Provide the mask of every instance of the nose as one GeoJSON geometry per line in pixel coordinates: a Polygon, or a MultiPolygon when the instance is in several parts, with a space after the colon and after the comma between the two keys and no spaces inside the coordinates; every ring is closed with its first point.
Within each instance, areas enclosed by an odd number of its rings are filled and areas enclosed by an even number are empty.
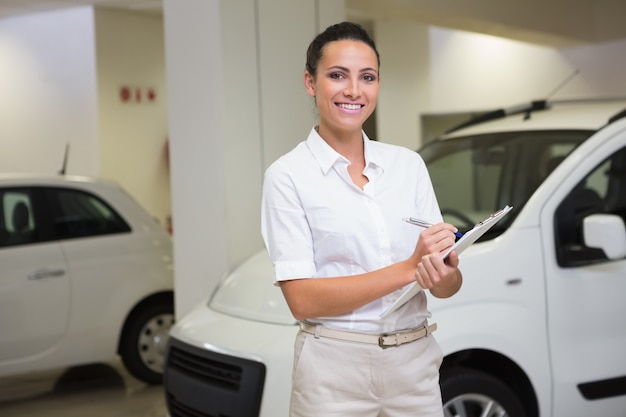
{"type": "Polygon", "coordinates": [[[355,99],[360,96],[360,85],[358,80],[350,80],[346,86],[345,90],[344,91],[344,95],[352,99],[355,99]]]}

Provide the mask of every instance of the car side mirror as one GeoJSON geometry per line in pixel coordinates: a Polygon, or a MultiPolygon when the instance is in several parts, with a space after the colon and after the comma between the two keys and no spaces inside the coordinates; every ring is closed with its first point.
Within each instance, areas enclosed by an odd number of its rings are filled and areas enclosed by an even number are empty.
{"type": "Polygon", "coordinates": [[[609,214],[594,214],[584,218],[583,225],[583,235],[585,245],[592,248],[598,248],[603,250],[608,259],[614,260],[626,257],[626,227],[623,220],[620,216],[609,214]]]}

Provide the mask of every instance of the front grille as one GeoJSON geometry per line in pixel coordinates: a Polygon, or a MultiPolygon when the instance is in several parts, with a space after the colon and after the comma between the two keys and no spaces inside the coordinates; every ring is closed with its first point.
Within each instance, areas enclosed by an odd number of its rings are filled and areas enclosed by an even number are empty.
{"type": "Polygon", "coordinates": [[[169,416],[174,417],[224,417],[223,415],[219,415],[209,414],[190,408],[179,402],[172,396],[168,395],[166,398],[168,408],[169,416]]]}
{"type": "Polygon", "coordinates": [[[201,380],[210,385],[218,386],[227,389],[236,391],[239,389],[242,375],[242,367],[231,365],[226,363],[196,355],[190,352],[172,346],[169,353],[169,366],[176,368],[190,376],[201,380]]]}
{"type": "Polygon", "coordinates": [[[171,417],[258,417],[260,408],[266,371],[265,364],[196,347],[170,337],[168,344],[164,373],[164,386],[168,411],[171,417]]]}

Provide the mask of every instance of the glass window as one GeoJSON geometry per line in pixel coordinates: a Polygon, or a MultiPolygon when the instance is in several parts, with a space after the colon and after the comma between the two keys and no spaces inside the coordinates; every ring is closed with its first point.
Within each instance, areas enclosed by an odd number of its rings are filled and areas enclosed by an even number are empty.
{"type": "Polygon", "coordinates": [[[511,213],[484,236],[482,240],[492,238],[502,233],[515,218],[535,191],[560,162],[592,133],[588,131],[530,131],[526,132],[509,132],[462,137],[431,142],[419,151],[427,165],[438,201],[445,221],[453,224],[462,231],[466,231],[492,213],[508,205],[513,206],[511,213]]]}
{"type": "Polygon", "coordinates": [[[0,246],[11,246],[31,243],[37,241],[37,229],[33,212],[33,207],[31,195],[28,190],[14,189],[8,189],[4,190],[0,190],[1,213],[0,224],[0,246]]]}
{"type": "Polygon", "coordinates": [[[601,249],[585,247],[582,230],[583,220],[587,215],[604,213],[619,215],[626,223],[626,148],[623,148],[604,161],[588,174],[582,181],[577,184],[561,203],[555,212],[554,221],[556,228],[556,242],[558,263],[562,266],[577,266],[608,260],[601,249]]]}
{"type": "Polygon", "coordinates": [[[82,191],[70,189],[49,189],[47,192],[53,215],[52,226],[57,239],[67,239],[109,234],[129,232],[130,228],[126,222],[111,207],[98,197],[82,191]]]}

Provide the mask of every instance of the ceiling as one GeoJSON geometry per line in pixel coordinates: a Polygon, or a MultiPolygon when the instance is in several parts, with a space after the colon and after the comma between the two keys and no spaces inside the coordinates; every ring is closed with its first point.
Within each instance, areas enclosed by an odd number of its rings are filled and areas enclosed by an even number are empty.
{"type": "Polygon", "coordinates": [[[492,35],[549,46],[560,47],[603,42],[626,39],[626,26],[623,21],[626,11],[626,0],[529,0],[517,1],[483,0],[346,0],[348,16],[368,18],[411,20],[426,24],[492,35]]]}
{"type": "Polygon", "coordinates": [[[57,9],[89,5],[127,9],[129,10],[156,11],[160,12],[162,3],[161,0],[0,0],[0,18],[20,14],[45,11],[57,9]]]}
{"type": "MultiPolygon", "coordinates": [[[[405,0],[345,0],[348,19],[364,22],[376,19],[399,19],[416,21],[421,23],[493,35],[528,42],[557,47],[626,39],[626,27],[623,23],[623,16],[626,16],[626,0],[526,0],[519,2],[496,0],[405,0]]],[[[20,14],[87,5],[157,13],[161,12],[162,0],[0,0],[0,18],[20,14]]]]}

